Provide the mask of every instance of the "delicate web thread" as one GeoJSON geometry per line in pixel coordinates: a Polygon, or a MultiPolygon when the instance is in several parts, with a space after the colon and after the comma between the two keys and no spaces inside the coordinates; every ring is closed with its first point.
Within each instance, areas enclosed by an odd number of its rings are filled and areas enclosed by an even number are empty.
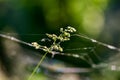
{"type": "Polygon", "coordinates": [[[107,49],[115,50],[120,52],[120,49],[114,46],[100,42],[94,39],[93,39],[81,34],[74,34],[71,36],[75,36],[89,40],[94,43],[96,43],[103,46],[109,48],[107,49]]]}
{"type": "MultiPolygon", "coordinates": [[[[118,51],[120,52],[120,49],[114,46],[100,42],[94,39],[93,39],[81,34],[74,34],[71,36],[75,36],[86,39],[92,42],[100,45],[108,48],[109,49],[113,50],[118,51]]],[[[59,55],[70,56],[81,59],[85,61],[89,64],[94,64],[92,60],[89,55],[87,55],[88,59],[85,59],[83,55],[82,56],[77,54],[66,53],[62,53],[53,51],[52,53],[52,57],[54,57],[54,55],[59,55]]],[[[23,41],[11,36],[3,34],[0,34],[0,37],[6,38],[16,42],[20,43],[33,47],[33,45],[24,41],[23,41]]],[[[94,49],[94,47],[84,47],[86,48],[81,48],[69,49],[65,49],[66,51],[73,50],[91,50],[94,55],[96,55],[96,56],[100,61],[100,58],[96,53],[94,49]]],[[[42,34],[20,34],[23,35],[44,35],[42,34]]],[[[12,33],[8,33],[11,34],[12,36],[12,33]]],[[[40,48],[39,48],[39,49],[43,50],[40,48]]]]}
{"type": "MultiPolygon", "coordinates": [[[[120,52],[120,49],[114,46],[108,44],[103,43],[91,38],[90,38],[82,34],[74,34],[70,36],[76,36],[81,38],[83,38],[91,41],[91,42],[99,44],[100,45],[104,46],[103,46],[108,48],[112,50],[115,50],[120,52]]],[[[45,34],[16,34],[16,33],[7,33],[7,32],[0,31],[0,33],[2,33],[2,34],[0,34],[1,37],[5,36],[4,37],[9,37],[9,39],[11,39],[12,40],[12,38],[14,39],[15,38],[7,35],[30,35],[30,36],[33,35],[34,36],[34,35],[45,35],[45,34]],[[3,35],[6,34],[6,35],[3,35]],[[11,37],[11,38],[10,37],[11,37]]],[[[78,49],[92,49],[92,47],[88,47],[88,48],[78,48],[78,49]]],[[[19,42],[20,40],[16,42],[19,42]]],[[[77,50],[77,49],[74,49],[74,50],[77,50]]],[[[14,41],[16,41],[15,39],[14,41]]],[[[18,39],[17,39],[18,40],[18,39]]],[[[23,42],[23,41],[22,41],[23,42]]],[[[20,42],[21,43],[21,42],[20,42]]],[[[72,49],[71,49],[72,50],[72,49]]]]}
{"type": "MultiPolygon", "coordinates": [[[[54,51],[52,53],[52,57],[54,57],[54,55],[59,55],[70,56],[81,59],[85,61],[89,64],[91,63],[89,62],[87,62],[89,61],[84,58],[84,57],[77,54],[66,53],[62,53],[54,51]]],[[[2,34],[0,34],[1,37],[6,38],[19,43],[33,47],[33,45],[24,41],[18,39],[14,37],[2,34]]],[[[84,49],[87,50],[87,48],[77,48],[75,49],[71,49],[72,50],[80,50],[84,49]]],[[[92,49],[92,47],[88,47],[88,49],[92,49]]],[[[42,48],[38,48],[41,50],[42,50],[42,48]]],[[[66,49],[66,50],[70,50],[70,49],[66,49]]],[[[84,53],[83,52],[83,54],[84,54],[84,53]]]]}

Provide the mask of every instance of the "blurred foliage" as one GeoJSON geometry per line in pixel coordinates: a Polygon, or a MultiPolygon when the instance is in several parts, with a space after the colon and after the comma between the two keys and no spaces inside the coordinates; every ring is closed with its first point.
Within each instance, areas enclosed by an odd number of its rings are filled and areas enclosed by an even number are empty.
{"type": "MultiPolygon", "coordinates": [[[[35,33],[31,31],[39,32],[37,33],[41,32],[54,31],[58,28],[62,26],[66,26],[70,25],[71,26],[75,26],[81,32],[85,32],[90,35],[96,36],[96,38],[101,31],[104,24],[104,11],[107,7],[109,1],[107,0],[70,0],[33,0],[35,1],[29,0],[3,0],[0,2],[3,6],[1,8],[1,12],[5,12],[2,15],[4,14],[6,17],[5,24],[1,27],[10,26],[15,27],[18,31],[26,33],[35,33]],[[5,11],[6,9],[6,13],[5,11]]],[[[2,19],[1,21],[3,21],[2,19]]]]}
{"type": "Polygon", "coordinates": [[[120,77],[120,72],[118,71],[112,71],[105,69],[104,70],[102,73],[96,74],[92,74],[92,80],[119,80],[120,79],[119,75],[120,77]]]}
{"type": "MultiPolygon", "coordinates": [[[[46,76],[42,73],[43,74],[36,74],[32,76],[31,80],[47,80],[46,76]]],[[[27,80],[27,79],[26,78],[26,80],[27,80]]]]}

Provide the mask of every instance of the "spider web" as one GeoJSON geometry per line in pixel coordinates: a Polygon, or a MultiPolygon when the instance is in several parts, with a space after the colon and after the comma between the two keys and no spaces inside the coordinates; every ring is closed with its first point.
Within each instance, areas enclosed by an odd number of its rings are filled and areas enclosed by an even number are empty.
{"type": "MultiPolygon", "coordinates": [[[[81,59],[94,67],[95,67],[95,64],[93,60],[90,55],[93,54],[97,59],[101,61],[101,56],[100,58],[96,51],[96,47],[95,45],[98,45],[102,46],[109,49],[109,50],[113,50],[119,52],[120,52],[120,49],[112,45],[111,45],[104,43],[101,42],[94,39],[90,38],[85,35],[81,34],[73,34],[72,37],[77,36],[75,37],[82,38],[88,40],[92,43],[94,44],[96,44],[92,47],[88,47],[74,48],[64,49],[65,52],[59,52],[53,51],[52,53],[52,57],[54,57],[54,55],[60,55],[69,57],[73,57],[79,59],[81,59]],[[80,54],[72,52],[73,51],[77,51],[78,53],[78,50],[80,54]],[[81,50],[85,52],[81,53],[81,50]],[[68,50],[68,54],[67,52],[68,50]],[[73,53],[70,53],[71,52],[73,53]]],[[[12,37],[18,35],[27,36],[31,36],[29,37],[35,36],[39,36],[44,35],[46,34],[21,34],[11,33],[0,31],[0,37],[4,38],[17,42],[28,46],[33,47],[33,45],[32,44],[21,40],[14,37],[12,37]]],[[[38,40],[38,42],[41,41],[41,42],[45,42],[46,40],[49,41],[50,41],[50,40],[46,38],[42,38],[41,40],[38,40]]],[[[41,47],[40,49],[42,50],[41,47]]]]}

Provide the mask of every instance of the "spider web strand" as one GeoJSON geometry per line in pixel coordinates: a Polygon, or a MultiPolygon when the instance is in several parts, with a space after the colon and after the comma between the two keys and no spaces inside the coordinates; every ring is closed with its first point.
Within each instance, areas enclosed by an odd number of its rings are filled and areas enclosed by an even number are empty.
{"type": "Polygon", "coordinates": [[[109,48],[107,49],[115,50],[120,52],[120,49],[114,46],[104,43],[98,41],[94,39],[88,37],[84,35],[78,34],[74,34],[71,36],[75,36],[83,38],[89,40],[94,43],[96,43],[103,46],[109,48]]]}

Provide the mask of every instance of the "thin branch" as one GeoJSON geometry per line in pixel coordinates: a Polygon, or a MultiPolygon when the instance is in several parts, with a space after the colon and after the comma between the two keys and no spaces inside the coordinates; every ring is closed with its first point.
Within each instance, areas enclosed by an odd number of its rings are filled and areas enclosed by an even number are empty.
{"type": "MultiPolygon", "coordinates": [[[[35,47],[30,43],[26,42],[18,39],[14,37],[3,34],[0,34],[0,38],[1,37],[14,41],[28,46],[33,47],[35,47]]],[[[38,49],[43,50],[41,48],[38,49]]]]}
{"type": "Polygon", "coordinates": [[[0,38],[1,37],[12,40],[13,41],[27,45],[33,47],[32,44],[25,42],[14,37],[2,34],[0,34],[0,38]]]}
{"type": "MultiPolygon", "coordinates": [[[[120,52],[120,49],[114,46],[100,42],[94,39],[84,36],[80,34],[75,34],[71,36],[77,36],[91,41],[92,42],[100,45],[108,48],[108,49],[115,50],[120,52]]],[[[82,59],[83,60],[90,64],[89,61],[85,61],[87,60],[83,57],[85,56],[81,56],[77,54],[64,53],[53,51],[49,54],[52,54],[52,57],[54,57],[54,55],[58,55],[69,56],[76,58],[82,59]]],[[[14,37],[3,34],[0,34],[0,38],[1,37],[14,41],[28,46],[33,47],[35,47],[30,43],[28,43],[24,41],[18,39],[14,37]]],[[[71,49],[71,50],[77,50],[84,49],[84,50],[93,48],[91,47],[87,48],[83,48],[71,49]]],[[[41,50],[42,50],[42,48],[38,48],[41,50]]],[[[65,50],[70,50],[69,48],[65,50]]]]}
{"type": "Polygon", "coordinates": [[[93,39],[81,34],[74,34],[71,36],[75,36],[83,38],[89,40],[94,43],[95,43],[108,48],[108,49],[115,50],[120,52],[120,48],[118,48],[114,46],[101,42],[97,41],[98,40],[93,39]]]}

